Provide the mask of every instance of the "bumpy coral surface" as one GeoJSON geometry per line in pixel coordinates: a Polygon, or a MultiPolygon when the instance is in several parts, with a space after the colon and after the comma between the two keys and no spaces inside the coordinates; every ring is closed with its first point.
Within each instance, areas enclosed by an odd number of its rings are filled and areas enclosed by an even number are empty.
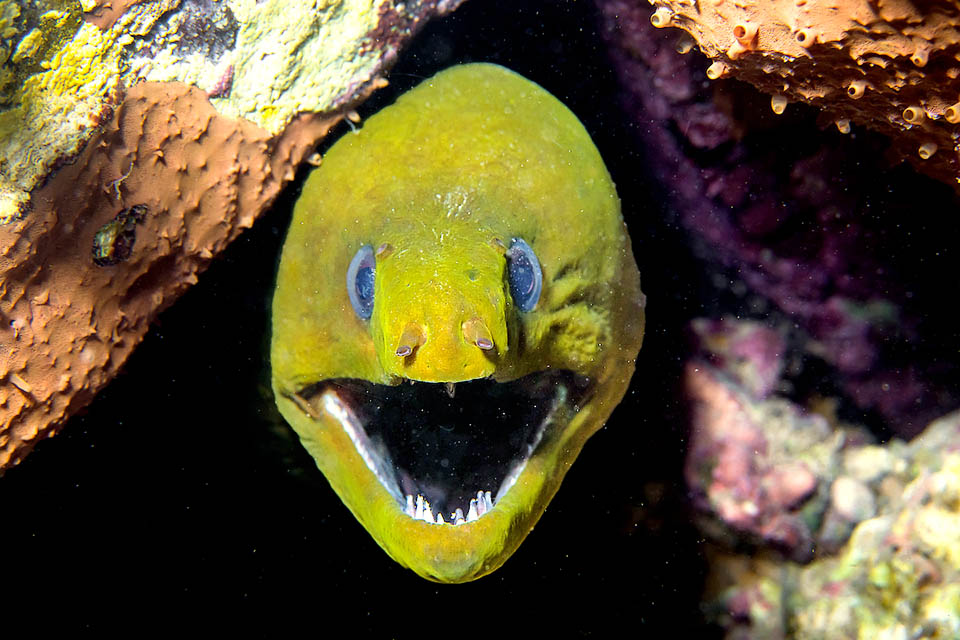
{"type": "Polygon", "coordinates": [[[395,4],[389,1],[348,0],[317,3],[241,0],[157,0],[145,2],[71,2],[32,0],[0,5],[0,222],[0,295],[0,471],[23,458],[39,438],[52,434],[67,416],[86,403],[115,372],[142,337],[151,319],[191,283],[214,255],[252,223],[293,176],[295,168],[351,104],[385,82],[381,76],[401,46],[428,17],[456,8],[456,1],[395,4]]]}
{"type": "Polygon", "coordinates": [[[687,392],[693,405],[691,439],[685,473],[695,506],[708,516],[703,522],[704,528],[725,539],[743,539],[774,548],[799,561],[812,559],[815,547],[816,522],[828,499],[828,489],[844,443],[844,436],[833,431],[821,415],[803,413],[783,399],[757,400],[705,363],[690,363],[686,373],[687,392]]]}
{"type": "Polygon", "coordinates": [[[954,2],[908,2],[896,0],[766,0],[690,2],[686,0],[650,0],[656,8],[651,20],[655,27],[678,27],[688,32],[713,63],[706,73],[711,80],[729,75],[749,82],[771,95],[771,109],[780,114],[790,101],[805,101],[824,109],[842,132],[850,132],[851,124],[866,126],[891,136],[901,157],[907,158],[921,171],[957,186],[960,175],[957,141],[960,118],[960,61],[960,10],[954,2]]]}
{"type": "Polygon", "coordinates": [[[753,384],[761,371],[778,371],[785,355],[779,333],[756,322],[727,320],[693,322],[701,358],[712,360],[716,367],[696,358],[687,365],[686,380],[693,424],[685,474],[703,530],[725,550],[713,549],[713,592],[708,598],[708,609],[728,629],[728,638],[955,638],[960,631],[960,412],[932,422],[922,434],[909,443],[898,439],[879,446],[864,429],[841,423],[829,411],[813,412],[753,384]],[[729,549],[744,549],[744,542],[756,551],[751,557],[731,555],[729,549]]]}
{"type": "Polygon", "coordinates": [[[718,555],[713,610],[728,629],[728,638],[915,638],[944,639],[960,637],[960,414],[955,413],[932,423],[922,435],[908,444],[898,440],[885,447],[869,446],[846,451],[843,474],[834,483],[833,509],[857,509],[862,517],[838,553],[820,558],[809,565],[781,564],[768,559],[718,555]],[[842,481],[850,487],[836,488],[842,481]]]}

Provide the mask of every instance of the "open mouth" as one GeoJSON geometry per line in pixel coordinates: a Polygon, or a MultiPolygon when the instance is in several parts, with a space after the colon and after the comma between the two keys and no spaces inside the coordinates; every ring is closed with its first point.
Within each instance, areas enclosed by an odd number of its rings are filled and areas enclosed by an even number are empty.
{"type": "Polygon", "coordinates": [[[353,379],[326,380],[302,389],[295,397],[300,408],[314,416],[323,412],[335,418],[349,436],[368,468],[396,501],[399,509],[414,519],[437,524],[459,525],[472,522],[496,508],[541,446],[559,434],[589,398],[593,388],[589,379],[566,371],[546,371],[501,384],[492,380],[477,380],[454,385],[420,382],[389,387],[353,379]]]}

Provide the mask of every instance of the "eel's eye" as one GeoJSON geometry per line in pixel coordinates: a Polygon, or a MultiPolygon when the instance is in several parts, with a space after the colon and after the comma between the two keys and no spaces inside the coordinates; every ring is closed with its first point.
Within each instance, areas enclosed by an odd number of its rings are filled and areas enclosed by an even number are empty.
{"type": "Polygon", "coordinates": [[[355,312],[362,319],[369,319],[372,314],[374,302],[375,260],[373,248],[368,244],[359,249],[351,261],[347,271],[346,281],[349,298],[355,312]]]}
{"type": "Polygon", "coordinates": [[[506,253],[509,285],[511,294],[515,303],[521,311],[526,312],[531,311],[537,303],[541,294],[542,282],[542,274],[539,262],[531,247],[522,239],[514,237],[506,253]]]}

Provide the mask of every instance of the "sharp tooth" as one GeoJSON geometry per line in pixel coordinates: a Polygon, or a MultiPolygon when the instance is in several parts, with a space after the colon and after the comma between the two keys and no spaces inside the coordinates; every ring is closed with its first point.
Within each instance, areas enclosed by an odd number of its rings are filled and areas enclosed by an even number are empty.
{"type": "Polygon", "coordinates": [[[414,503],[412,495],[408,494],[406,496],[406,513],[411,517],[415,517],[415,510],[414,503]]]}
{"type": "Polygon", "coordinates": [[[486,506],[486,511],[492,510],[493,504],[491,495],[491,491],[486,491],[483,496],[483,500],[486,506]]]}
{"type": "Polygon", "coordinates": [[[476,499],[471,499],[469,508],[468,513],[466,517],[466,521],[469,522],[476,520],[478,518],[477,507],[477,503],[476,499]]]}
{"type": "Polygon", "coordinates": [[[453,398],[455,393],[455,383],[451,382],[449,382],[445,384],[446,390],[447,393],[450,398],[453,398]]]}
{"type": "Polygon", "coordinates": [[[478,517],[486,513],[486,505],[482,491],[478,491],[477,496],[475,501],[477,506],[477,515],[478,517]]]}
{"type": "Polygon", "coordinates": [[[441,511],[438,511],[437,516],[436,523],[439,524],[445,524],[445,520],[444,519],[441,511]]]}
{"type": "Polygon", "coordinates": [[[420,519],[426,522],[434,523],[434,519],[431,506],[428,500],[421,497],[423,496],[417,496],[421,501],[421,505],[420,519]]]}
{"type": "Polygon", "coordinates": [[[416,506],[414,518],[418,519],[423,519],[424,501],[422,495],[418,494],[416,501],[416,506]]]}
{"type": "Polygon", "coordinates": [[[452,514],[451,518],[456,525],[463,524],[465,521],[462,509],[458,507],[454,513],[452,514]]]}

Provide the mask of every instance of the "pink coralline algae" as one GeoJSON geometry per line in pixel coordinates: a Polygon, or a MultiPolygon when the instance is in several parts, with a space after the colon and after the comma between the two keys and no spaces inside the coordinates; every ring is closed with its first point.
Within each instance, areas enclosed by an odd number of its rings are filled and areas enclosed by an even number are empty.
{"type": "Polygon", "coordinates": [[[783,563],[769,556],[734,555],[716,548],[711,552],[712,577],[706,610],[725,628],[728,640],[766,640],[778,638],[820,638],[827,640],[853,638],[960,638],[960,414],[953,413],[931,423],[921,436],[908,443],[896,439],[886,446],[866,445],[851,447],[842,452],[830,493],[830,505],[822,524],[825,532],[846,518],[845,535],[837,538],[809,564],[783,563]]]}
{"type": "Polygon", "coordinates": [[[688,361],[685,372],[686,395],[690,404],[690,435],[684,474],[699,528],[707,535],[712,577],[705,610],[724,627],[730,640],[789,638],[909,637],[899,630],[929,628],[928,638],[955,638],[960,630],[960,411],[935,421],[910,443],[897,439],[879,445],[865,428],[839,421],[827,399],[807,410],[786,398],[790,378],[757,376],[757,371],[782,372],[794,353],[784,353],[783,333],[755,321],[701,320],[692,322],[697,354],[688,361]]]}
{"type": "Polygon", "coordinates": [[[695,507],[705,516],[701,525],[722,539],[740,539],[773,548],[798,561],[813,558],[816,528],[811,527],[811,516],[825,507],[832,468],[836,465],[844,440],[834,432],[822,416],[802,413],[783,399],[756,400],[717,370],[704,363],[690,362],[685,370],[687,394],[691,404],[691,440],[684,473],[695,507]]]}

